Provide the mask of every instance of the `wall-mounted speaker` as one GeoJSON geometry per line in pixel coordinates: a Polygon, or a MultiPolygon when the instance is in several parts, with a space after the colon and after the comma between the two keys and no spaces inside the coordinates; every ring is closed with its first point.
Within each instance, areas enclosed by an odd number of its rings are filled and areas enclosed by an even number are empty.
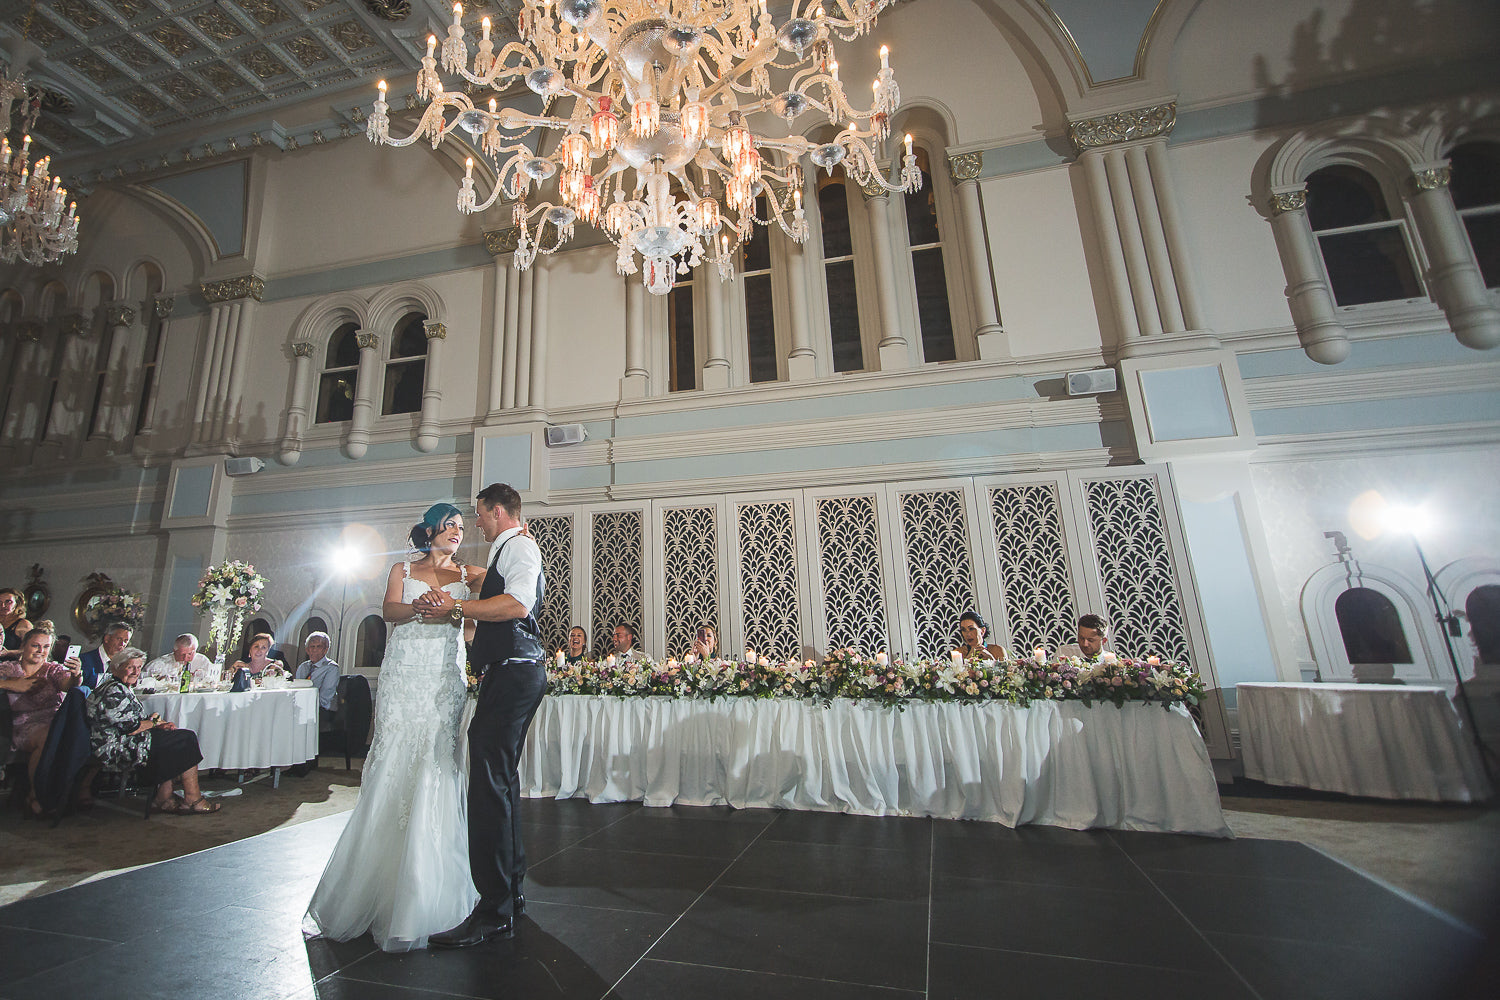
{"type": "Polygon", "coordinates": [[[1111,367],[1092,370],[1068,373],[1066,377],[1067,394],[1071,396],[1091,395],[1117,391],[1117,372],[1111,367]]]}
{"type": "Polygon", "coordinates": [[[265,468],[265,463],[262,459],[255,457],[246,457],[242,458],[226,458],[225,463],[225,471],[228,476],[244,476],[253,474],[265,468]]]}
{"type": "Polygon", "coordinates": [[[580,423],[547,426],[546,431],[546,442],[549,447],[577,444],[585,441],[586,435],[584,426],[580,423]]]}

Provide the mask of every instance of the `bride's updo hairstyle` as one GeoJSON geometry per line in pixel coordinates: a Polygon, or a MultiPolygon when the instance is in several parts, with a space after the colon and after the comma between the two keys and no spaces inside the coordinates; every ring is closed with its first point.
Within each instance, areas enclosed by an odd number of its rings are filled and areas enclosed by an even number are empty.
{"type": "Polygon", "coordinates": [[[444,523],[452,517],[461,515],[460,509],[449,503],[441,502],[431,506],[426,512],[422,521],[414,525],[409,534],[411,545],[416,551],[426,554],[430,552],[431,540],[444,523]]]}

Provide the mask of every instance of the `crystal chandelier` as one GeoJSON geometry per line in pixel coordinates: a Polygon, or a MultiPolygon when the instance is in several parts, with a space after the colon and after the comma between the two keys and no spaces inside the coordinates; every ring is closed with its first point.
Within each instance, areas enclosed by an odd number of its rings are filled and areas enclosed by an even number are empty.
{"type": "Polygon", "coordinates": [[[901,99],[884,45],[870,111],[858,111],[849,103],[840,80],[832,40],[850,41],[867,32],[889,0],[795,0],[779,28],[763,0],[523,0],[516,20],[520,38],[495,49],[487,16],[471,62],[459,3],[441,49],[432,35],[416,81],[417,96],[430,101],[412,135],[391,139],[385,80],[367,123],[368,139],[400,147],[427,137],[434,148],[459,129],[495,166],[497,186],[480,202],[469,157],[456,204],[463,214],[486,210],[503,196],[515,199],[513,218],[519,234],[514,264],[522,269],[571,240],[578,218],[603,231],[618,249],[617,271],[633,275],[642,258],[643,282],[655,294],[667,294],[678,275],[708,260],[728,279],[738,246],[773,221],[797,243],[810,233],[802,205],[803,158],[829,171],[841,164],[854,183],[894,191],[919,189],[922,180],[909,135],[898,180],[883,178],[877,148],[889,137],[889,122],[901,99]],[[440,54],[442,67],[477,88],[504,89],[520,79],[543,101],[540,115],[489,102],[487,111],[460,90],[446,90],[436,68],[440,54]],[[751,120],[764,112],[789,124],[805,112],[822,114],[838,131],[828,143],[756,132],[751,120]],[[557,201],[528,202],[528,193],[556,176],[557,201]],[[546,153],[548,132],[561,134],[546,153]],[[772,69],[785,88],[773,88],[772,69]],[[762,195],[765,217],[755,214],[762,195]]]}

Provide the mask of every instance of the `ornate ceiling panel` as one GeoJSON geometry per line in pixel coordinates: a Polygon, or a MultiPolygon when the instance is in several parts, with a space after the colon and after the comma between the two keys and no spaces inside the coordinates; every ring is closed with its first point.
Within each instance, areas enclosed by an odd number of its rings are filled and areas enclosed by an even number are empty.
{"type": "MultiPolygon", "coordinates": [[[[383,76],[402,82],[415,72],[428,29],[447,23],[450,0],[39,0],[26,38],[43,53],[32,58],[26,72],[28,82],[71,100],[71,113],[44,110],[36,140],[58,156],[65,169],[75,162],[84,170],[111,162],[111,149],[130,150],[124,155],[153,162],[209,139],[274,129],[275,111],[327,95],[331,116],[333,102],[356,104],[356,89],[383,76]]],[[[0,51],[8,55],[19,50],[30,0],[0,0],[0,51]]],[[[498,18],[497,36],[503,34],[516,0],[465,0],[474,20],[485,13],[498,18]]],[[[341,124],[330,116],[328,128],[339,131],[341,124]]]]}

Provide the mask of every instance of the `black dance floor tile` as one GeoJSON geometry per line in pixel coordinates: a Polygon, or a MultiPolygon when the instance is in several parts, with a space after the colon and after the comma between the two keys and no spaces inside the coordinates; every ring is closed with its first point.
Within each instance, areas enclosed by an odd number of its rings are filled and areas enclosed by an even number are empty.
{"type": "Polygon", "coordinates": [[[1151,891],[1150,880],[1115,846],[1106,839],[1078,844],[1050,841],[1027,843],[964,838],[937,840],[934,846],[933,866],[935,875],[994,881],[1049,885],[1074,886],[1140,892],[1151,891]]]}
{"type": "Polygon", "coordinates": [[[593,834],[581,846],[597,850],[621,851],[729,859],[736,857],[765,831],[765,826],[755,823],[733,823],[656,820],[630,816],[593,834]]]}
{"type": "Polygon", "coordinates": [[[722,886],[715,886],[680,919],[652,951],[650,958],[850,983],[921,991],[925,982],[927,903],[879,900],[722,886]]]}
{"type": "Polygon", "coordinates": [[[523,823],[538,823],[562,826],[581,826],[593,829],[601,829],[643,809],[640,803],[606,803],[594,804],[582,798],[564,799],[540,798],[521,799],[519,814],[523,823]]]}
{"type": "Polygon", "coordinates": [[[726,861],[719,859],[591,849],[578,845],[530,867],[524,886],[528,900],[675,915],[683,912],[725,869],[726,861]]]}
{"type": "Polygon", "coordinates": [[[1168,902],[1155,892],[1127,892],[1070,886],[1019,884],[941,877],[935,880],[932,908],[932,942],[963,945],[1124,964],[1144,964],[1186,970],[1209,970],[1219,962],[1212,950],[1168,902]]]}
{"type": "Polygon", "coordinates": [[[980,948],[933,944],[931,954],[929,1000],[994,1000],[998,995],[1010,1000],[1077,1000],[1081,998],[1107,996],[1112,1000],[1257,1000],[1253,994],[1227,964],[1191,970],[1092,961],[980,948]]]}
{"type": "Polygon", "coordinates": [[[1079,847],[1110,851],[1116,850],[1110,839],[1110,833],[1102,830],[1074,830],[1065,828],[1039,825],[1025,825],[1013,828],[990,822],[957,820],[933,820],[933,843],[972,841],[991,843],[1000,846],[1019,846],[1038,845],[1079,847]]]}
{"type": "Polygon", "coordinates": [[[806,811],[786,811],[781,813],[765,833],[766,840],[827,844],[861,848],[876,848],[919,852],[925,855],[931,844],[933,821],[925,818],[877,817],[806,811]]]}
{"type": "Polygon", "coordinates": [[[513,939],[490,941],[476,947],[453,951],[428,951],[403,954],[375,953],[348,966],[339,973],[342,979],[430,991],[441,995],[487,998],[599,998],[621,977],[671,923],[671,918],[655,914],[528,902],[528,912],[513,939]]]}
{"type": "Polygon", "coordinates": [[[331,976],[298,992],[286,1000],[436,1000],[441,996],[458,998],[457,994],[437,994],[432,991],[345,979],[341,976],[331,976]]]}
{"type": "Polygon", "coordinates": [[[609,996],[611,1000],[694,1000],[705,997],[721,1000],[916,1000],[924,996],[922,992],[788,976],[646,959],[633,968],[609,996]]]}
{"type": "Polygon", "coordinates": [[[1149,871],[1175,871],[1211,875],[1256,876],[1324,882],[1366,882],[1362,875],[1304,844],[1288,841],[1245,839],[1233,840],[1112,830],[1107,836],[1128,854],[1137,865],[1149,871]]]}
{"type": "Polygon", "coordinates": [[[533,864],[586,840],[590,836],[597,832],[597,828],[585,826],[559,825],[528,822],[523,822],[521,826],[523,843],[529,860],[533,864]]]}
{"type": "Polygon", "coordinates": [[[111,942],[90,938],[0,926],[0,969],[7,980],[24,978],[70,962],[80,957],[111,946],[111,942]]]}
{"type": "Polygon", "coordinates": [[[1495,996],[1493,980],[1487,985],[1485,993],[1473,993],[1456,985],[1479,956],[1482,945],[1477,939],[1456,938],[1433,947],[1413,944],[1392,933],[1357,947],[1243,935],[1211,934],[1209,939],[1264,998],[1307,997],[1322,1000],[1466,1000],[1470,997],[1495,996]]]}
{"type": "Polygon", "coordinates": [[[728,870],[721,881],[723,885],[743,887],[787,887],[802,892],[867,898],[926,901],[930,889],[929,871],[924,859],[914,860],[908,852],[811,843],[796,843],[761,839],[754,844],[728,870]]]}

